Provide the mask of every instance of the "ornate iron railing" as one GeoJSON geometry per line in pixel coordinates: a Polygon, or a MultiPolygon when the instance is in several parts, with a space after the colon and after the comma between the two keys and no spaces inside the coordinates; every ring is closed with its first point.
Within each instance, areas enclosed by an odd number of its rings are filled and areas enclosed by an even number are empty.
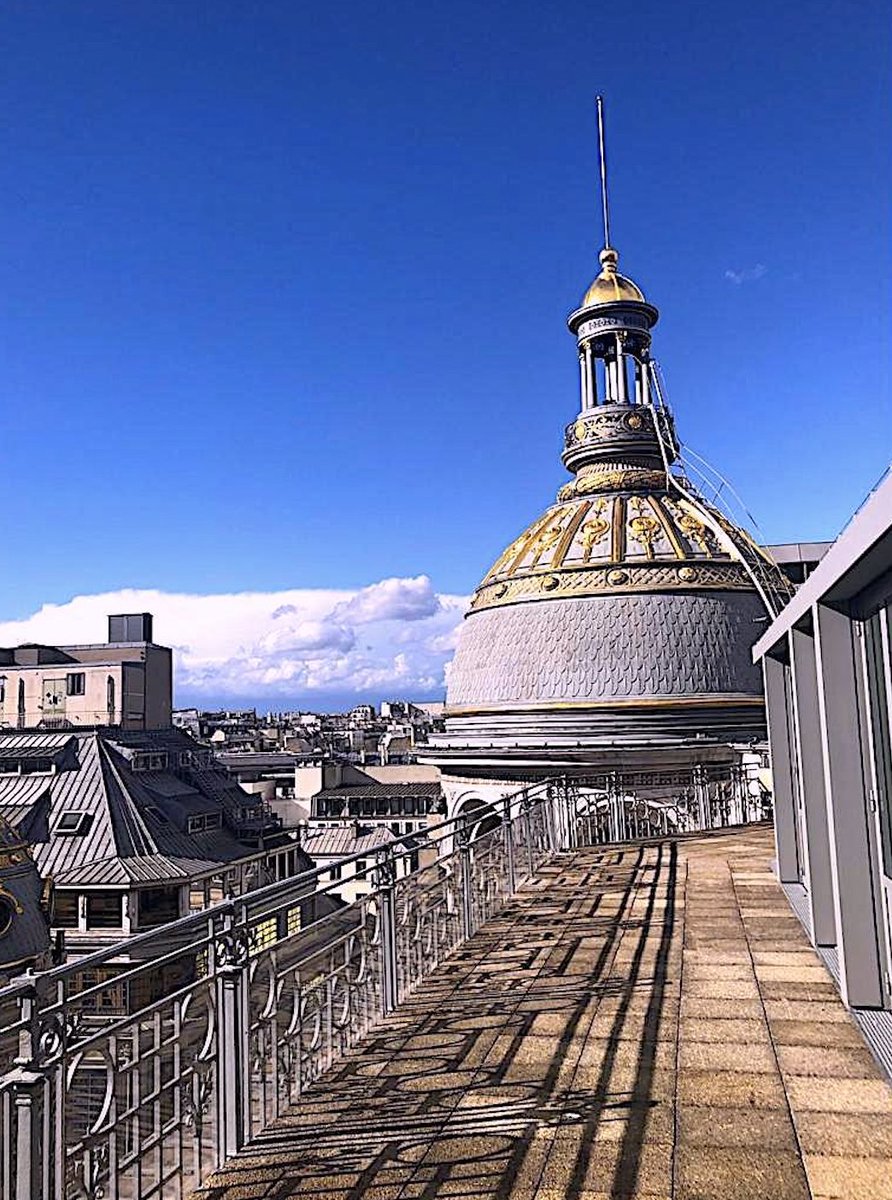
{"type": "Polygon", "coordinates": [[[673,772],[657,769],[652,772],[613,772],[568,782],[572,799],[572,837],[574,845],[595,845],[707,831],[768,820],[772,811],[770,793],[760,780],[756,761],[742,764],[706,763],[673,772]]]}
{"type": "Polygon", "coordinates": [[[184,1196],[300,1097],[305,1089],[391,1010],[501,906],[548,857],[570,845],[570,795],[557,784],[543,783],[430,829],[424,841],[410,835],[390,843],[361,868],[362,855],[339,860],[336,880],[326,868],[277,882],[52,970],[24,976],[0,992],[0,1076],[0,1200],[150,1200],[184,1196]],[[336,894],[343,889],[359,894],[352,904],[337,905],[336,894]]]}
{"type": "Polygon", "coordinates": [[[24,975],[0,992],[0,1099],[0,1200],[179,1200],[300,1098],[305,1089],[399,1004],[553,855],[580,846],[707,830],[766,819],[768,799],[752,772],[705,766],[670,777],[614,774],[542,782],[429,829],[425,840],[408,834],[374,853],[343,858],[335,865],[274,882],[50,971],[24,975]],[[336,902],[342,892],[354,902],[336,902]]]}

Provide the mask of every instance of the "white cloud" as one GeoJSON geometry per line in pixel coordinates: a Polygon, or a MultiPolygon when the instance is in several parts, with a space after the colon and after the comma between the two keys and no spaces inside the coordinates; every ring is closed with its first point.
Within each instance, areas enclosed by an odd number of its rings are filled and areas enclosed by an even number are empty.
{"type": "Polygon", "coordinates": [[[349,600],[338,606],[335,615],[356,625],[388,620],[417,621],[434,616],[441,608],[440,601],[434,591],[429,577],[422,575],[409,579],[390,578],[365,587],[349,600]]]}
{"type": "Polygon", "coordinates": [[[724,278],[736,285],[740,285],[747,282],[751,282],[762,278],[767,272],[767,268],[763,263],[758,263],[751,267],[742,269],[738,271],[727,269],[724,274],[724,278]]]}
{"type": "Polygon", "coordinates": [[[177,701],[224,702],[227,696],[256,699],[257,703],[312,701],[313,694],[427,695],[444,688],[444,666],[453,653],[456,633],[467,605],[467,597],[436,593],[428,576],[403,579],[386,579],[359,590],[305,590],[205,595],[133,589],[74,598],[64,604],[48,604],[24,620],[0,622],[0,646],[32,641],[53,644],[95,643],[105,640],[107,613],[152,611],[156,641],[174,647],[177,701]]]}

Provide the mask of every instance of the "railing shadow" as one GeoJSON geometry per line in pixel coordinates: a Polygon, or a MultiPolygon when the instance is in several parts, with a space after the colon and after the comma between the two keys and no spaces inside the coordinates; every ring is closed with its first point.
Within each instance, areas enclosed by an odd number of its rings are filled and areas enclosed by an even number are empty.
{"type": "Polygon", "coordinates": [[[653,1112],[664,1102],[653,1095],[664,1005],[672,979],[671,959],[678,880],[677,846],[670,841],[654,847],[580,851],[540,870],[540,876],[466,944],[382,1027],[308,1089],[300,1106],[261,1134],[209,1189],[209,1197],[222,1199],[244,1177],[268,1176],[271,1196],[316,1195],[353,1200],[368,1194],[435,1196],[448,1183],[448,1194],[505,1199],[549,1186],[556,1171],[569,1200],[591,1188],[591,1165],[598,1148],[609,1144],[613,1166],[596,1186],[615,1200],[635,1194],[642,1151],[653,1112]],[[596,1040],[604,1048],[597,1064],[581,1066],[582,1050],[596,1040]],[[573,1163],[558,1170],[555,1157],[572,1145],[573,1163]],[[621,943],[626,951],[622,973],[614,962],[621,943]],[[602,1013],[597,1040],[590,1037],[597,1014],[602,1013]],[[633,1012],[637,1021],[631,1037],[627,1023],[633,1012]]]}

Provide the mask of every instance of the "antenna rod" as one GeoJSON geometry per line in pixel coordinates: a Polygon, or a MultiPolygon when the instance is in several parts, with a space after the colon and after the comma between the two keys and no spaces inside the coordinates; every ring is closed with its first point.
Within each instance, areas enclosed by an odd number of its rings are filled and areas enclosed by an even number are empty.
{"type": "Polygon", "coordinates": [[[596,98],[598,123],[600,169],[602,212],[604,236],[604,248],[610,248],[609,219],[607,181],[605,136],[604,129],[603,98],[599,94],[596,98]]]}

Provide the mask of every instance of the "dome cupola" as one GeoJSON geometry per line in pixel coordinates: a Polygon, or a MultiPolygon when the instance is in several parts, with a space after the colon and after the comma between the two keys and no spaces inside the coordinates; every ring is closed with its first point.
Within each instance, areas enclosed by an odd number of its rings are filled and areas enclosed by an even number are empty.
{"type": "Polygon", "coordinates": [[[448,677],[445,733],[432,741],[435,762],[468,764],[501,755],[533,765],[592,761],[591,754],[614,753],[618,747],[743,742],[765,735],[761,677],[750,650],[764,621],[770,588],[762,584],[774,566],[750,537],[700,496],[678,467],[679,444],[651,354],[651,337],[660,315],[637,285],[617,271],[619,257],[609,238],[602,138],[602,196],[604,200],[604,243],[599,274],[567,321],[578,355],[580,400],[578,415],[565,427],[562,460],[572,478],[559,489],[556,500],[500,554],[472,597],[448,677]]]}

